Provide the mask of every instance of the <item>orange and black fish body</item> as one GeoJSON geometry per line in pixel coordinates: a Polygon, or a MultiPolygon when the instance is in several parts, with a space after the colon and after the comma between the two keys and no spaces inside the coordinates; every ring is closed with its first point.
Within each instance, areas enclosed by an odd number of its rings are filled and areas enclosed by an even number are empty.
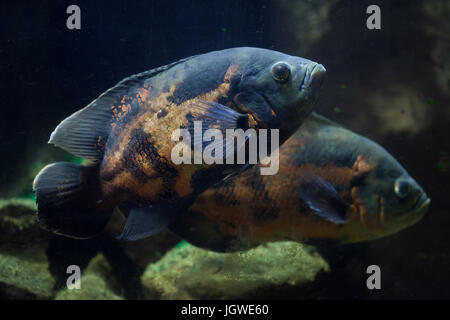
{"type": "Polygon", "coordinates": [[[43,169],[36,178],[34,184],[38,207],[38,219],[44,227],[57,233],[80,238],[89,237],[101,231],[108,220],[114,207],[119,206],[131,212],[121,239],[133,240],[154,234],[174,219],[175,213],[191,204],[197,195],[232,173],[240,171],[244,165],[173,164],[170,154],[177,142],[172,140],[172,133],[178,129],[191,129],[194,121],[202,121],[205,128],[219,128],[223,133],[227,129],[280,129],[280,145],[293,133],[312,110],[325,70],[319,63],[269,50],[253,48],[235,48],[191,57],[168,65],[126,78],[100,96],[86,107],[64,120],[53,132],[49,142],[81,157],[94,161],[96,166],[86,167],[63,163],[52,164],[43,169]]]}
{"type": "Polygon", "coordinates": [[[313,113],[290,139],[280,147],[280,166],[278,174],[271,176],[261,176],[256,167],[205,191],[171,227],[174,232],[197,246],[216,251],[232,251],[246,249],[269,241],[288,240],[310,243],[345,243],[363,241],[394,233],[417,222],[425,214],[430,202],[423,190],[391,155],[375,142],[354,133],[318,115],[313,113]]]}

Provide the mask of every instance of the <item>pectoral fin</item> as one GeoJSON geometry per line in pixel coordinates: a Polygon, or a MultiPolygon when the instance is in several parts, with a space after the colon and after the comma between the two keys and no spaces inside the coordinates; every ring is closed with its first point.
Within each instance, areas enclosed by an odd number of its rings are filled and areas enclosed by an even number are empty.
{"type": "Polygon", "coordinates": [[[250,119],[248,114],[243,114],[235,111],[230,108],[215,102],[197,100],[188,105],[192,118],[188,128],[192,138],[192,147],[202,151],[208,146],[212,149],[217,150],[221,149],[220,145],[223,149],[222,155],[225,160],[234,152],[236,152],[242,148],[250,137],[251,134],[245,135],[244,139],[241,139],[239,144],[234,145],[234,140],[229,140],[225,139],[227,129],[243,129],[244,131],[249,128],[250,119]],[[206,141],[203,139],[206,129],[216,129],[220,131],[223,137],[223,141],[206,141]],[[195,121],[201,121],[203,130],[195,131],[195,121]]]}
{"type": "Polygon", "coordinates": [[[347,222],[346,215],[347,211],[350,206],[339,194],[334,187],[334,186],[329,183],[320,177],[311,173],[305,174],[303,182],[298,189],[298,195],[308,206],[311,209],[320,217],[325,220],[338,224],[342,224],[347,222]]]}

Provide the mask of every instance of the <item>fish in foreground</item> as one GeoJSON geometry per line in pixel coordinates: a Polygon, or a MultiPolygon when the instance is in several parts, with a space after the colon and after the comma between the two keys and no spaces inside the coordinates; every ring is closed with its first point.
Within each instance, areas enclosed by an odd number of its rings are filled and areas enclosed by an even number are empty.
{"type": "Polygon", "coordinates": [[[170,229],[195,245],[215,251],[229,251],[246,249],[269,241],[288,240],[317,244],[324,243],[349,243],[369,240],[395,233],[418,222],[428,210],[430,200],[419,185],[393,157],[379,145],[334,123],[313,112],[296,133],[280,147],[280,169],[276,176],[260,176],[254,167],[231,180],[226,181],[205,191],[170,229]]]}
{"type": "Polygon", "coordinates": [[[171,151],[176,143],[171,138],[174,131],[181,128],[192,128],[194,120],[202,121],[204,128],[216,128],[223,132],[227,129],[279,129],[280,144],[292,135],[312,110],[317,93],[325,73],[324,67],[316,62],[270,50],[254,48],[234,48],[190,57],[165,66],[135,75],[125,79],[101,95],[86,107],[62,121],[51,135],[49,142],[73,154],[93,161],[95,165],[87,166],[64,162],[54,163],[42,169],[33,182],[38,208],[38,220],[41,226],[56,233],[76,238],[89,238],[101,232],[109,220],[114,208],[119,207],[127,213],[127,223],[119,238],[125,240],[136,240],[157,233],[175,220],[180,209],[185,210],[195,199],[197,195],[235,171],[243,169],[241,165],[175,165],[171,160],[171,151]]]}

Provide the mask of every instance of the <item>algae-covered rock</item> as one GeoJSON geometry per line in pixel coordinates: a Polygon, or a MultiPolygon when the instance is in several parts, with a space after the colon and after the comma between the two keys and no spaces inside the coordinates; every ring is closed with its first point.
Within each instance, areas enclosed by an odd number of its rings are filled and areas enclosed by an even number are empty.
{"type": "Polygon", "coordinates": [[[61,299],[122,299],[121,295],[133,298],[139,297],[140,276],[149,261],[157,261],[169,247],[180,240],[167,232],[163,233],[159,236],[132,243],[120,245],[106,236],[88,241],[70,239],[54,235],[40,228],[36,219],[36,203],[31,199],[14,198],[6,200],[0,200],[0,299],[50,299],[54,298],[61,299]],[[78,264],[82,270],[82,288],[78,290],[67,290],[65,284],[67,275],[65,270],[69,264],[78,264]],[[132,274],[136,268],[137,275],[132,274]]]}
{"type": "Polygon", "coordinates": [[[48,263],[44,249],[34,246],[17,254],[6,253],[0,250],[0,297],[7,299],[50,299],[53,295],[54,280],[48,270],[48,263]]]}
{"type": "Polygon", "coordinates": [[[30,199],[12,199],[10,200],[0,200],[0,298],[11,299],[47,299],[52,297],[54,293],[53,290],[55,282],[48,269],[48,259],[46,253],[46,249],[49,235],[38,227],[36,222],[35,211],[35,203],[30,199]]]}
{"type": "MultiPolygon", "coordinates": [[[[322,277],[328,270],[328,264],[309,247],[294,243],[286,242],[268,244],[244,253],[216,253],[194,247],[183,241],[160,258],[159,257],[177,238],[167,233],[150,246],[150,238],[135,248],[130,244],[124,248],[118,246],[107,250],[99,244],[99,252],[82,271],[81,280],[81,288],[70,290],[62,284],[62,289],[55,293],[55,279],[49,271],[50,262],[48,252],[49,242],[63,241],[41,229],[36,222],[35,213],[35,204],[31,199],[0,200],[0,299],[28,299],[99,300],[122,299],[126,296],[123,284],[117,275],[122,271],[123,260],[127,257],[142,267],[149,263],[142,279],[144,299],[197,299],[204,298],[215,299],[238,298],[304,298],[315,297],[322,286],[322,277]],[[111,249],[117,250],[126,249],[122,254],[112,255],[111,249]]],[[[82,245],[78,250],[84,250],[82,245]]]]}
{"type": "Polygon", "coordinates": [[[66,288],[57,293],[55,299],[60,300],[118,300],[125,299],[120,294],[120,288],[114,275],[111,266],[103,255],[101,253],[91,260],[87,268],[83,273],[80,279],[80,289],[70,289],[66,288]]]}
{"type": "Polygon", "coordinates": [[[285,242],[271,243],[242,253],[217,253],[204,250],[183,242],[170,251],[160,260],[156,263],[150,264],[142,277],[144,289],[144,294],[147,299],[239,299],[262,298],[283,298],[298,299],[315,297],[322,287],[323,277],[329,270],[328,264],[310,247],[291,242],[285,242]]]}
{"type": "Polygon", "coordinates": [[[23,243],[30,239],[42,234],[42,233],[39,227],[36,223],[36,203],[31,199],[13,198],[6,200],[0,200],[0,230],[2,231],[0,234],[0,246],[12,241],[16,243],[21,242],[23,243]]]}

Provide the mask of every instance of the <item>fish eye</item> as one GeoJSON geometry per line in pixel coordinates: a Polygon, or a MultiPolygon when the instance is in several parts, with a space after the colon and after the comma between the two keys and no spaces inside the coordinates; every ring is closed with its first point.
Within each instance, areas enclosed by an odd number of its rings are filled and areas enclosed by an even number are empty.
{"type": "Polygon", "coordinates": [[[405,198],[409,193],[411,189],[411,185],[408,181],[402,180],[398,180],[395,182],[394,189],[394,190],[397,196],[401,198],[405,198]]]}
{"type": "Polygon", "coordinates": [[[276,81],[282,83],[287,81],[290,75],[291,71],[290,65],[284,62],[276,62],[272,67],[271,71],[272,75],[275,80],[276,81]]]}

